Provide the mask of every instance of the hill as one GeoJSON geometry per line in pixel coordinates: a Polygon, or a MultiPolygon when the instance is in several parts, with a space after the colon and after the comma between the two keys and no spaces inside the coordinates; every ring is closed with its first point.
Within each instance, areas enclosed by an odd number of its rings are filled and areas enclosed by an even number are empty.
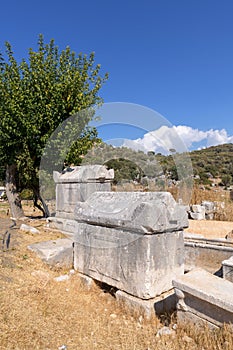
{"type": "MultiPolygon", "coordinates": [[[[134,151],[125,147],[117,148],[103,143],[97,148],[88,153],[88,154],[83,160],[83,164],[105,164],[114,169],[116,174],[116,182],[122,181],[123,179],[140,181],[144,177],[152,178],[165,176],[173,180],[178,180],[178,176],[176,166],[174,161],[175,155],[173,154],[167,156],[150,152],[146,154],[141,151],[134,151]]],[[[207,185],[210,184],[212,179],[217,179],[222,185],[227,186],[233,184],[233,144],[224,144],[222,145],[214,146],[200,150],[190,152],[189,154],[192,163],[194,176],[197,182],[207,185]]]]}

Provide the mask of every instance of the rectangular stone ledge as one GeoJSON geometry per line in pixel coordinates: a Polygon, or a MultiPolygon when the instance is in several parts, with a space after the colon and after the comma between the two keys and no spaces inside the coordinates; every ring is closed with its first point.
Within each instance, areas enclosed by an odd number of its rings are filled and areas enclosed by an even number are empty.
{"type": "Polygon", "coordinates": [[[178,320],[183,322],[193,320],[195,319],[195,324],[199,320],[215,327],[221,326],[225,323],[233,323],[233,284],[230,282],[213,275],[202,269],[197,268],[182,276],[173,280],[173,283],[178,301],[177,306],[177,310],[178,320]]]}

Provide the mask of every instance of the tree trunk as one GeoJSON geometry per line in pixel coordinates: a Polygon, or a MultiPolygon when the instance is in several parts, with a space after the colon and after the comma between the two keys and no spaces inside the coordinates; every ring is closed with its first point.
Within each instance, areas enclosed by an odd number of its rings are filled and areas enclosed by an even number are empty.
{"type": "Polygon", "coordinates": [[[6,193],[10,207],[12,217],[17,219],[23,217],[24,217],[24,212],[22,208],[21,201],[19,194],[17,190],[16,181],[16,164],[11,164],[13,165],[7,165],[6,170],[6,193]]]}
{"type": "Polygon", "coordinates": [[[38,209],[42,211],[44,217],[46,218],[50,216],[49,208],[48,207],[46,203],[40,194],[40,192],[37,188],[33,188],[34,198],[34,206],[38,208],[38,209]],[[42,208],[38,203],[38,199],[41,202],[42,206],[42,208]]]}

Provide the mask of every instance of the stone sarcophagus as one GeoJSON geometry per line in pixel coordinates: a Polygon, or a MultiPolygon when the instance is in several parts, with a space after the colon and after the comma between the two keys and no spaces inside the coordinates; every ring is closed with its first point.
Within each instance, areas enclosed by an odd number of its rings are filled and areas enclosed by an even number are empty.
{"type": "Polygon", "coordinates": [[[184,273],[184,253],[183,228],[188,226],[188,220],[186,210],[177,204],[169,192],[95,192],[84,202],[78,202],[75,209],[74,218],[77,223],[77,229],[73,235],[74,245],[74,268],[80,272],[97,280],[108,284],[129,294],[142,299],[150,299],[172,289],[172,280],[184,273]]]}
{"type": "Polygon", "coordinates": [[[63,219],[74,219],[74,209],[78,202],[82,202],[86,200],[93,192],[98,191],[111,191],[111,183],[114,177],[114,173],[113,169],[109,170],[104,166],[100,165],[88,165],[84,166],[78,166],[70,168],[66,170],[62,173],[56,172],[53,173],[54,180],[56,185],[56,217],[63,219]]]}

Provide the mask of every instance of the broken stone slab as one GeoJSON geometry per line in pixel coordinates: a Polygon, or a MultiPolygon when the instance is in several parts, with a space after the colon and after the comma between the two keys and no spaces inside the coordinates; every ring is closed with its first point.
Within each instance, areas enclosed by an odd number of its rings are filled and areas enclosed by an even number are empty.
{"type": "Polygon", "coordinates": [[[225,260],[222,262],[223,278],[233,283],[233,257],[232,255],[229,259],[225,260]]]}
{"type": "Polygon", "coordinates": [[[58,240],[53,240],[44,242],[36,243],[29,246],[28,245],[28,249],[34,252],[46,263],[51,266],[57,267],[61,267],[72,268],[73,266],[73,244],[72,240],[68,239],[56,239],[58,240]]]}
{"type": "Polygon", "coordinates": [[[176,294],[178,300],[177,305],[177,319],[179,324],[190,322],[197,324],[201,324],[205,323],[212,328],[221,326],[225,323],[233,323],[233,284],[228,281],[209,273],[203,269],[197,268],[184,275],[173,280],[173,284],[176,294]]]}
{"type": "Polygon", "coordinates": [[[192,208],[192,212],[195,213],[205,214],[205,208],[201,205],[192,205],[191,208],[192,208]]]}
{"type": "Polygon", "coordinates": [[[62,173],[54,172],[53,174],[54,180],[56,184],[56,217],[64,218],[69,219],[73,219],[74,210],[77,202],[82,202],[86,200],[93,192],[100,191],[111,191],[111,183],[114,177],[114,173],[113,169],[107,170],[106,166],[100,165],[88,165],[75,167],[70,168],[62,173]]]}
{"type": "Polygon", "coordinates": [[[172,196],[169,192],[95,192],[84,202],[78,202],[75,211],[74,218],[79,222],[84,222],[93,225],[98,225],[108,227],[117,227],[126,230],[137,232],[144,234],[151,234],[159,232],[177,231],[189,226],[188,225],[188,217],[184,207],[178,205],[172,196]]]}
{"type": "Polygon", "coordinates": [[[190,216],[191,219],[196,220],[205,220],[205,214],[201,213],[193,212],[189,212],[190,216]]]}
{"type": "Polygon", "coordinates": [[[40,232],[39,230],[34,227],[24,224],[21,224],[20,229],[22,231],[28,232],[34,234],[39,234],[40,232]]]}
{"type": "Polygon", "coordinates": [[[211,214],[215,212],[216,208],[215,203],[210,201],[205,201],[207,200],[201,202],[201,206],[205,208],[205,213],[207,214],[211,214]]]}

